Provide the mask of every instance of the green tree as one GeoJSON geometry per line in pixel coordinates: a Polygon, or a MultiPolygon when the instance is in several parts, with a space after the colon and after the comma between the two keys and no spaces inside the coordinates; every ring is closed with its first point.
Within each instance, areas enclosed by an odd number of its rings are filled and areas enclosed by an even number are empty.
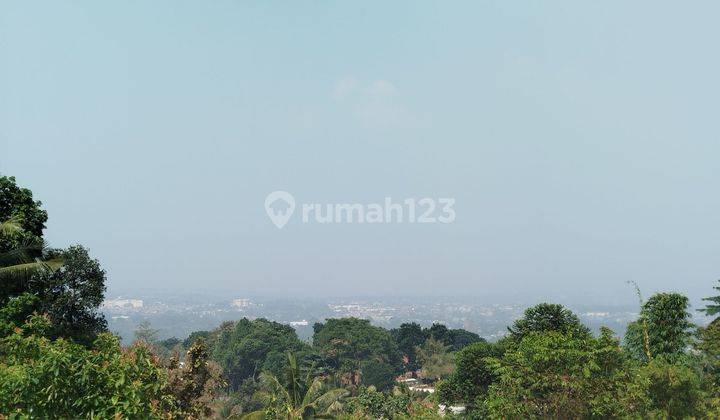
{"type": "Polygon", "coordinates": [[[388,371],[386,380],[390,380],[402,370],[402,361],[396,342],[388,331],[382,328],[371,325],[369,321],[355,318],[328,319],[325,324],[316,324],[313,339],[314,346],[325,358],[326,362],[331,369],[339,374],[342,382],[350,386],[357,386],[363,383],[364,374],[362,368],[370,365],[365,362],[383,363],[393,368],[388,371]]]}
{"type": "Polygon", "coordinates": [[[285,362],[282,356],[287,351],[300,354],[307,352],[309,346],[298,339],[296,332],[292,327],[260,318],[252,321],[244,318],[234,323],[223,324],[215,333],[215,338],[212,351],[213,359],[219,363],[228,379],[230,386],[234,389],[239,388],[245,379],[256,377],[264,370],[280,376],[284,368],[285,362]]]}
{"type": "Polygon", "coordinates": [[[165,339],[161,340],[158,342],[158,346],[162,348],[163,350],[168,352],[176,349],[181,348],[182,343],[181,339],[180,341],[177,337],[172,337],[165,339]]]}
{"type": "Polygon", "coordinates": [[[221,378],[221,369],[209,359],[209,355],[204,340],[200,339],[192,344],[186,355],[184,362],[180,364],[176,358],[171,359],[168,368],[168,380],[167,391],[174,396],[178,413],[182,416],[188,418],[206,418],[213,414],[212,403],[218,396],[220,391],[224,384],[221,378]]]}
{"type": "MultiPolygon", "coordinates": [[[[699,311],[705,312],[707,316],[714,316],[720,313],[720,295],[716,295],[711,297],[703,298],[704,301],[708,301],[712,303],[705,305],[707,306],[699,311]]],[[[720,286],[716,286],[712,288],[716,290],[716,291],[720,292],[720,286]]],[[[717,281],[720,282],[720,280],[717,281]]]]}
{"type": "Polygon", "coordinates": [[[287,352],[287,362],[284,372],[284,377],[281,379],[267,372],[263,372],[260,377],[265,391],[267,405],[264,411],[247,414],[248,418],[289,419],[287,420],[302,419],[327,418],[327,411],[330,406],[346,394],[346,390],[339,388],[327,389],[321,378],[312,376],[313,369],[307,369],[304,373],[293,353],[287,352]]]}
{"type": "MultiPolygon", "coordinates": [[[[38,248],[36,253],[31,252],[32,246],[13,250],[0,255],[0,276],[3,280],[3,297],[0,302],[5,302],[24,293],[31,293],[37,297],[35,310],[53,318],[51,336],[69,338],[89,345],[99,333],[106,330],[106,322],[99,310],[103,300],[105,288],[105,273],[100,267],[98,262],[90,258],[86,249],[79,246],[75,246],[63,251],[38,248]]],[[[8,228],[7,224],[14,225],[16,221],[4,222],[0,228],[0,236],[16,230],[12,227],[8,228]]]]}
{"type": "Polygon", "coordinates": [[[420,325],[414,322],[412,323],[402,323],[399,328],[391,330],[391,332],[404,359],[405,365],[405,369],[411,371],[417,371],[420,367],[416,355],[416,347],[422,345],[426,339],[426,335],[420,325]]]}
{"type": "Polygon", "coordinates": [[[98,334],[106,330],[106,322],[99,309],[104,297],[105,285],[105,274],[97,261],[90,258],[87,250],[77,245],[64,250],[48,249],[43,242],[42,233],[48,214],[40,208],[41,202],[33,200],[31,191],[16,186],[14,178],[0,177],[0,253],[0,305],[28,293],[36,296],[34,311],[48,315],[52,322],[48,337],[62,337],[90,345],[98,334]]]}
{"type": "Polygon", "coordinates": [[[30,282],[28,290],[39,297],[39,311],[49,315],[52,320],[53,326],[51,333],[52,337],[63,337],[88,345],[92,342],[99,333],[107,330],[107,323],[100,309],[104,299],[106,274],[97,260],[90,257],[88,250],[77,244],[65,250],[54,250],[49,252],[49,258],[62,261],[62,265],[55,271],[44,270],[37,273],[30,282]]]}
{"type": "Polygon", "coordinates": [[[389,393],[385,392],[381,392],[372,387],[362,387],[355,397],[350,398],[345,407],[346,412],[355,418],[394,419],[406,413],[412,401],[410,396],[406,393],[398,392],[389,393]]]}
{"type": "Polygon", "coordinates": [[[698,329],[697,334],[698,339],[695,344],[695,349],[701,357],[701,362],[704,371],[715,388],[720,388],[720,320],[716,319],[706,327],[698,329]]]}
{"type": "Polygon", "coordinates": [[[155,359],[146,347],[137,346],[125,351],[121,350],[118,338],[106,333],[101,334],[90,348],[62,339],[50,340],[39,333],[42,329],[50,327],[49,319],[33,315],[23,326],[0,340],[0,412],[25,418],[159,418],[174,417],[174,398],[166,390],[163,369],[155,363],[155,359]]]}
{"type": "Polygon", "coordinates": [[[199,339],[203,339],[207,342],[210,347],[212,346],[210,339],[211,334],[210,331],[195,331],[189,334],[189,335],[182,343],[185,348],[189,348],[193,343],[199,339]]]}
{"type": "Polygon", "coordinates": [[[158,341],[158,336],[159,330],[152,328],[150,321],[144,320],[137,326],[134,332],[135,338],[135,342],[146,343],[144,344],[152,345],[158,341]]]}
{"type": "Polygon", "coordinates": [[[44,242],[39,238],[33,241],[25,240],[21,242],[12,240],[23,235],[20,216],[15,215],[4,221],[0,220],[0,242],[5,241],[8,249],[0,252],[0,303],[7,301],[11,297],[19,295],[26,291],[32,278],[39,273],[51,273],[62,266],[62,258],[47,258],[44,242]]]}
{"type": "Polygon", "coordinates": [[[497,343],[477,342],[465,347],[455,354],[455,370],[447,380],[441,382],[438,387],[439,400],[445,404],[451,404],[457,402],[472,404],[480,395],[484,395],[490,385],[496,378],[495,374],[487,363],[487,357],[501,357],[505,350],[506,340],[497,343]]]}
{"type": "Polygon", "coordinates": [[[452,329],[449,331],[451,339],[451,343],[445,343],[451,345],[451,351],[455,352],[473,343],[486,341],[476,333],[471,332],[463,329],[452,329]]]}
{"type": "Polygon", "coordinates": [[[599,339],[555,331],[531,332],[526,334],[499,358],[486,358],[485,361],[497,378],[488,388],[487,394],[479,396],[476,402],[477,411],[489,418],[614,418],[640,414],[647,401],[643,387],[635,383],[636,370],[608,329],[599,339]]]}
{"type": "Polygon", "coordinates": [[[511,337],[516,340],[520,339],[527,334],[533,332],[559,332],[565,334],[569,333],[578,336],[586,337],[590,335],[589,329],[581,323],[578,317],[569,310],[558,304],[541,303],[526,310],[523,317],[515,322],[512,327],[508,327],[511,337]]]}
{"type": "Polygon", "coordinates": [[[29,189],[18,186],[14,177],[0,176],[0,221],[15,220],[20,226],[15,235],[7,235],[0,238],[0,253],[2,253],[21,248],[30,244],[38,245],[42,243],[43,231],[48,218],[47,212],[41,208],[42,203],[33,199],[33,194],[29,189]]]}
{"type": "Polygon", "coordinates": [[[13,334],[17,328],[22,328],[28,318],[36,312],[38,307],[38,297],[29,293],[25,293],[12,299],[5,305],[0,307],[0,337],[4,337],[13,334]]]}
{"type": "Polygon", "coordinates": [[[682,419],[689,418],[715,418],[717,414],[717,407],[713,408],[711,404],[710,394],[696,363],[692,358],[685,355],[673,357],[671,361],[665,355],[659,355],[644,366],[640,372],[640,378],[647,384],[650,401],[650,406],[645,415],[650,418],[682,419]]]}
{"type": "Polygon", "coordinates": [[[693,325],[690,321],[690,314],[688,310],[689,302],[687,297],[676,293],[659,293],[654,295],[643,304],[640,313],[640,319],[629,324],[626,331],[625,340],[626,346],[633,356],[640,360],[648,361],[647,351],[652,357],[663,356],[672,357],[682,355],[690,343],[693,325]]]}
{"type": "Polygon", "coordinates": [[[449,351],[451,346],[446,345],[442,342],[433,338],[429,338],[423,345],[417,348],[418,361],[422,365],[420,375],[424,379],[435,381],[448,376],[452,373],[455,367],[453,356],[449,351]]]}
{"type": "Polygon", "coordinates": [[[425,329],[426,338],[432,338],[436,340],[440,341],[447,345],[452,345],[452,336],[450,331],[445,325],[437,323],[433,323],[430,328],[425,329]]]}
{"type": "Polygon", "coordinates": [[[387,363],[375,360],[365,360],[360,363],[361,379],[363,386],[372,386],[381,391],[386,391],[391,389],[395,384],[395,379],[397,372],[396,368],[387,363]]]}

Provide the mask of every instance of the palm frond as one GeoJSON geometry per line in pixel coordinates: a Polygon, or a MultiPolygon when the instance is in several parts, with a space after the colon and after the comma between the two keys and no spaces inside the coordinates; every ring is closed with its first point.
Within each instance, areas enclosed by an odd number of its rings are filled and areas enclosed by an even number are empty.
{"type": "Polygon", "coordinates": [[[261,382],[265,384],[268,388],[272,389],[276,394],[281,394],[281,398],[291,401],[290,395],[285,388],[275,376],[266,372],[262,372],[260,375],[261,382]]]}
{"type": "Polygon", "coordinates": [[[316,400],[316,396],[322,388],[324,382],[319,378],[315,378],[311,383],[306,391],[301,403],[303,406],[312,404],[316,400]]]}
{"type": "Polygon", "coordinates": [[[349,392],[342,388],[336,388],[326,392],[315,400],[314,403],[318,409],[318,411],[324,411],[332,405],[343,397],[349,394],[349,392]]]}
{"type": "Polygon", "coordinates": [[[53,272],[62,267],[63,263],[62,259],[51,259],[53,260],[40,261],[42,260],[12,265],[4,267],[0,267],[0,280],[18,280],[25,281],[29,280],[32,275],[45,270],[53,272]]]}
{"type": "Polygon", "coordinates": [[[7,220],[0,223],[0,236],[5,236],[14,234],[22,231],[22,217],[18,215],[13,215],[7,220]]]}
{"type": "Polygon", "coordinates": [[[5,267],[33,262],[41,250],[41,248],[34,246],[28,247],[20,247],[0,254],[0,267],[5,267]]]}

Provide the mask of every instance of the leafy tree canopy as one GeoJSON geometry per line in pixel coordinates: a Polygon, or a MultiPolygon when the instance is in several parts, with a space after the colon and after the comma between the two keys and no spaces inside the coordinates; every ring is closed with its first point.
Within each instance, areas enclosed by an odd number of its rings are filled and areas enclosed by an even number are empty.
{"type": "MultiPolygon", "coordinates": [[[[714,316],[720,313],[720,295],[704,298],[702,299],[712,303],[707,304],[705,308],[699,310],[705,313],[709,316],[714,316]]],[[[720,286],[716,286],[712,288],[720,293],[720,286]]],[[[717,281],[720,282],[720,280],[717,281]]]]}
{"type": "Polygon", "coordinates": [[[107,329],[107,323],[100,309],[104,299],[106,274],[96,259],[91,258],[87,249],[77,245],[64,250],[52,250],[49,256],[62,258],[64,264],[56,271],[40,271],[30,282],[29,291],[39,297],[38,311],[50,315],[53,325],[50,337],[64,337],[88,345],[94,340],[97,335],[107,329]]]}
{"type": "Polygon", "coordinates": [[[49,327],[48,320],[33,316],[23,328],[0,340],[0,412],[36,418],[74,418],[85,417],[106,418],[167,418],[174,410],[174,398],[164,388],[163,372],[147,348],[141,346],[125,351],[121,350],[118,339],[107,333],[100,334],[90,349],[63,339],[51,340],[36,334],[25,335],[25,329],[37,331],[38,323],[49,327]]]}
{"type": "Polygon", "coordinates": [[[279,374],[283,366],[283,354],[288,351],[295,352],[303,352],[308,350],[308,345],[299,340],[294,329],[290,326],[262,319],[250,320],[244,318],[239,321],[221,326],[213,345],[212,354],[214,359],[221,365],[233,389],[239,387],[245,379],[258,376],[262,371],[268,371],[279,374]]]}
{"type": "Polygon", "coordinates": [[[477,397],[485,393],[490,384],[495,380],[495,375],[488,365],[486,359],[490,357],[500,357],[505,351],[505,342],[489,343],[483,341],[471,344],[457,352],[455,356],[455,370],[446,381],[441,382],[438,391],[440,401],[447,404],[451,404],[456,402],[471,403],[475,401],[477,397]]]}
{"type": "Polygon", "coordinates": [[[421,369],[420,376],[425,379],[435,381],[446,377],[452,373],[455,367],[452,354],[449,353],[450,347],[442,342],[429,337],[423,344],[417,348],[418,360],[421,365],[421,369]]]}
{"type": "Polygon", "coordinates": [[[0,253],[9,251],[27,243],[28,241],[37,243],[42,237],[48,217],[47,212],[41,208],[42,203],[33,199],[33,194],[29,189],[18,186],[14,177],[0,176],[0,222],[15,217],[19,219],[22,230],[21,234],[16,236],[0,238],[0,253]]]}
{"type": "Polygon", "coordinates": [[[488,388],[487,393],[476,398],[476,410],[491,418],[618,418],[633,412],[640,414],[647,401],[643,386],[633,382],[637,375],[630,359],[624,355],[618,343],[609,330],[605,330],[599,339],[555,331],[531,332],[526,334],[500,357],[485,358],[485,363],[496,378],[488,388]]]}
{"type": "Polygon", "coordinates": [[[316,324],[314,328],[313,344],[320,353],[325,357],[329,367],[344,376],[344,380],[351,385],[360,385],[363,374],[361,362],[368,361],[385,364],[391,368],[388,373],[392,373],[391,378],[402,370],[401,356],[396,343],[389,331],[379,327],[372,326],[368,320],[353,318],[342,318],[340,319],[329,319],[323,324],[316,324]]]}
{"type": "Polygon", "coordinates": [[[451,338],[451,342],[446,344],[451,346],[451,351],[457,351],[473,343],[482,342],[487,341],[475,333],[462,329],[450,329],[449,332],[451,338]]]}
{"type": "Polygon", "coordinates": [[[588,337],[590,333],[589,329],[581,323],[578,317],[569,310],[558,304],[541,303],[526,310],[523,317],[515,322],[512,327],[508,327],[511,337],[516,340],[520,339],[527,334],[533,332],[559,332],[565,334],[572,334],[577,336],[588,337]]]}
{"type": "Polygon", "coordinates": [[[406,370],[414,371],[420,368],[420,366],[417,361],[416,351],[416,347],[422,345],[426,339],[426,335],[422,328],[419,324],[412,322],[414,323],[402,323],[399,328],[391,330],[393,336],[401,353],[406,360],[406,370]]]}
{"type": "Polygon", "coordinates": [[[687,297],[676,293],[659,293],[654,295],[643,304],[640,314],[640,320],[629,324],[625,336],[626,345],[631,353],[638,359],[647,361],[647,350],[652,357],[663,356],[671,357],[681,355],[690,343],[692,323],[690,322],[689,301],[687,297]]]}

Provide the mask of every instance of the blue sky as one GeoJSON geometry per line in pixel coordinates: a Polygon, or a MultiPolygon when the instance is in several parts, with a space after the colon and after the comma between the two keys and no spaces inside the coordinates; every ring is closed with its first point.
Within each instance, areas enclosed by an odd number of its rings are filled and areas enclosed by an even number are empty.
{"type": "Polygon", "coordinates": [[[478,296],[522,292],[540,296],[633,300],[625,281],[637,281],[644,291],[679,290],[695,297],[707,295],[720,273],[719,129],[717,115],[720,29],[714,21],[720,7],[714,2],[442,2],[116,2],[5,2],[0,13],[0,170],[32,189],[51,215],[46,235],[53,246],[84,243],[108,270],[111,289],[155,288],[228,289],[248,293],[313,295],[406,294],[478,296]],[[449,225],[302,225],[296,218],[280,231],[266,218],[264,197],[273,190],[289,190],[300,202],[381,202],[384,197],[456,197],[457,222],[449,225]]]}

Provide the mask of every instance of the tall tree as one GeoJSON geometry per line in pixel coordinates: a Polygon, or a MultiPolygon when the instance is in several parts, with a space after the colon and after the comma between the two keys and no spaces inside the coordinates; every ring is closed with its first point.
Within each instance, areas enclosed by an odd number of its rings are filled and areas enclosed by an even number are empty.
{"type": "Polygon", "coordinates": [[[581,323],[578,317],[571,311],[558,304],[541,303],[526,310],[523,317],[515,322],[512,327],[507,327],[513,339],[519,339],[531,332],[551,332],[570,333],[579,336],[586,337],[590,335],[589,329],[581,323]]]}
{"type": "Polygon", "coordinates": [[[446,377],[452,373],[455,367],[453,356],[449,351],[451,347],[438,340],[430,338],[417,349],[418,360],[422,367],[421,368],[420,376],[425,379],[435,381],[446,377]]]}
{"type": "Polygon", "coordinates": [[[399,328],[391,330],[391,332],[404,359],[406,370],[413,371],[419,370],[420,366],[417,361],[416,348],[424,343],[426,336],[421,326],[414,322],[412,323],[402,323],[399,328]]]}
{"type": "Polygon", "coordinates": [[[0,252],[0,303],[5,301],[26,291],[31,280],[35,275],[42,272],[51,273],[62,266],[62,258],[58,256],[48,257],[43,241],[39,238],[32,240],[14,241],[25,233],[22,227],[21,216],[15,215],[4,221],[0,220],[0,242],[6,241],[7,246],[14,248],[0,252]]]}
{"type": "Polygon", "coordinates": [[[452,340],[451,347],[451,351],[457,351],[471,344],[478,342],[486,341],[476,333],[471,332],[463,329],[450,329],[450,336],[452,340]]]}
{"type": "Polygon", "coordinates": [[[87,250],[77,245],[64,250],[48,249],[43,242],[42,233],[48,214],[40,208],[41,203],[34,200],[30,190],[18,187],[13,177],[0,177],[0,245],[0,304],[27,294],[35,295],[33,310],[48,315],[53,325],[47,333],[50,338],[65,337],[89,346],[98,334],[106,330],[106,322],[99,309],[104,297],[106,275],[97,260],[91,259],[87,250]]]}
{"type": "Polygon", "coordinates": [[[713,383],[713,387],[720,388],[720,319],[716,319],[706,327],[702,328],[698,328],[697,335],[698,339],[695,344],[695,349],[702,359],[700,361],[703,369],[713,383]]]}
{"type": "Polygon", "coordinates": [[[328,319],[325,324],[316,324],[313,339],[313,344],[325,357],[330,368],[336,371],[340,376],[342,381],[348,385],[355,386],[362,384],[371,385],[363,381],[363,366],[368,367],[368,362],[385,364],[391,368],[387,372],[386,377],[392,378],[402,370],[401,356],[394,339],[387,330],[371,325],[370,321],[351,317],[352,318],[328,319]]]}
{"type": "Polygon", "coordinates": [[[252,321],[244,318],[234,323],[224,324],[215,332],[217,336],[214,340],[212,352],[213,357],[223,369],[233,389],[238,389],[247,378],[257,378],[262,371],[269,371],[276,375],[280,375],[286,362],[283,354],[288,351],[295,353],[302,354],[307,351],[307,344],[299,340],[294,329],[290,326],[260,318],[252,321]]]}
{"type": "Polygon", "coordinates": [[[150,345],[156,343],[158,339],[159,330],[153,328],[149,320],[144,320],[137,326],[134,332],[135,337],[135,341],[138,342],[150,345]]]}
{"type": "Polygon", "coordinates": [[[427,338],[432,338],[436,340],[440,341],[447,345],[452,345],[452,337],[449,329],[445,325],[438,323],[433,323],[432,326],[424,331],[427,338]]]}
{"type": "Polygon", "coordinates": [[[490,385],[496,379],[496,375],[487,364],[487,357],[501,357],[505,350],[507,340],[502,340],[497,343],[478,342],[467,346],[455,354],[455,370],[447,380],[441,382],[437,389],[441,403],[449,404],[459,402],[471,405],[479,396],[484,395],[490,385]]]}
{"type": "Polygon", "coordinates": [[[32,192],[26,188],[22,188],[18,186],[14,177],[0,176],[0,221],[5,221],[13,219],[19,222],[21,230],[17,235],[0,237],[0,253],[8,251],[32,244],[37,245],[41,243],[43,233],[48,217],[47,212],[41,208],[42,202],[34,200],[32,192]]]}
{"type": "MultiPolygon", "coordinates": [[[[714,316],[720,313],[720,295],[716,295],[711,297],[703,298],[704,301],[708,301],[712,303],[707,304],[705,308],[699,310],[705,313],[709,316],[714,316]]],[[[712,288],[716,290],[716,291],[720,292],[720,286],[716,286],[712,288]]],[[[720,282],[720,280],[717,281],[720,282]]]]}
{"type": "Polygon", "coordinates": [[[100,309],[104,299],[106,275],[98,260],[91,258],[87,249],[77,245],[64,250],[51,250],[48,254],[50,259],[62,261],[62,265],[55,271],[43,270],[34,276],[29,285],[29,291],[40,298],[40,311],[49,315],[53,323],[52,336],[69,338],[89,346],[99,333],[107,330],[107,323],[100,309]]]}
{"type": "Polygon", "coordinates": [[[647,361],[649,352],[651,357],[663,356],[670,357],[681,355],[690,343],[693,325],[690,321],[691,314],[688,312],[689,302],[688,298],[678,293],[658,293],[649,298],[643,305],[640,312],[640,320],[629,323],[625,336],[626,347],[638,359],[647,361]]]}
{"type": "Polygon", "coordinates": [[[224,384],[221,378],[221,369],[211,361],[204,340],[199,339],[188,349],[184,363],[180,364],[175,357],[171,358],[168,368],[168,382],[167,389],[175,398],[178,411],[186,418],[207,418],[212,415],[212,402],[219,394],[220,389],[224,384]]]}

